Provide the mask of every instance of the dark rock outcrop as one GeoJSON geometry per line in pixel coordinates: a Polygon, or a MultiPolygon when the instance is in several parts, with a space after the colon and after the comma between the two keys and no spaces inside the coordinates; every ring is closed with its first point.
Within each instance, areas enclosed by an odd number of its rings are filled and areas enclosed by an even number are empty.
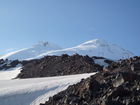
{"type": "Polygon", "coordinates": [[[121,60],[118,62],[112,64],[102,72],[96,74],[86,79],[83,79],[82,81],[77,84],[70,86],[64,91],[61,92],[54,96],[49,98],[49,102],[48,100],[45,104],[39,104],[42,105],[140,105],[140,63],[140,57],[135,57],[133,58],[128,59],[124,60],[121,60]]]}
{"type": "Polygon", "coordinates": [[[109,71],[115,71],[113,72],[120,70],[127,71],[125,70],[130,71],[134,71],[140,73],[138,72],[140,69],[140,57],[139,56],[135,56],[135,57],[127,59],[116,61],[118,62],[112,62],[109,66],[104,68],[104,71],[108,70],[109,71]]]}
{"type": "Polygon", "coordinates": [[[7,69],[15,67],[19,64],[21,64],[21,61],[15,60],[9,60],[7,59],[3,60],[5,59],[0,59],[0,70],[7,70],[7,69]]]}
{"type": "Polygon", "coordinates": [[[84,73],[89,73],[98,71],[102,71],[103,69],[103,67],[99,65],[94,63],[93,59],[88,56],[82,56],[77,54],[70,56],[66,54],[61,55],[63,56],[47,56],[43,58],[34,60],[26,61],[22,62],[23,66],[21,73],[16,77],[19,78],[29,78],[40,77],[57,76],[68,75],[84,73]]]}

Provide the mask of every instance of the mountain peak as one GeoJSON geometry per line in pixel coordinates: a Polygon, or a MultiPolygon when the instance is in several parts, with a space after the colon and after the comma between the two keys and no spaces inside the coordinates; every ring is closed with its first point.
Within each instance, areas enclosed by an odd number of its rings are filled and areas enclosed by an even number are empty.
{"type": "Polygon", "coordinates": [[[99,39],[96,39],[92,40],[85,42],[80,45],[85,46],[90,45],[101,46],[108,46],[108,42],[104,41],[106,40],[99,39]]]}
{"type": "Polygon", "coordinates": [[[1,57],[0,59],[6,59],[4,58],[13,59],[17,59],[21,60],[30,59],[39,58],[48,55],[60,55],[65,54],[72,55],[76,53],[81,55],[96,56],[112,59],[119,60],[117,59],[122,59],[132,57],[133,55],[132,53],[127,50],[124,49],[118,46],[107,42],[101,39],[95,39],[83,43],[77,46],[69,48],[63,49],[62,49],[58,46],[52,43],[44,41],[41,41],[37,44],[30,48],[23,49],[15,52],[12,52],[1,57]]]}
{"type": "Polygon", "coordinates": [[[52,44],[50,42],[46,41],[39,41],[38,43],[33,46],[42,46],[46,47],[47,45],[52,44]]]}
{"type": "Polygon", "coordinates": [[[96,56],[112,59],[114,59],[115,60],[128,58],[133,56],[133,53],[129,52],[129,51],[122,48],[114,44],[109,43],[101,39],[93,39],[95,40],[91,40],[83,43],[77,46],[70,48],[63,49],[61,50],[51,51],[39,56],[40,57],[46,55],[61,55],[65,53],[66,54],[72,55],[76,53],[77,53],[81,55],[96,56]]]}
{"type": "Polygon", "coordinates": [[[29,48],[22,49],[17,51],[11,52],[0,57],[0,59],[6,59],[15,60],[16,59],[21,60],[25,60],[32,59],[37,56],[48,51],[57,50],[62,48],[57,45],[49,42],[41,41],[40,42],[36,44],[29,48]]]}

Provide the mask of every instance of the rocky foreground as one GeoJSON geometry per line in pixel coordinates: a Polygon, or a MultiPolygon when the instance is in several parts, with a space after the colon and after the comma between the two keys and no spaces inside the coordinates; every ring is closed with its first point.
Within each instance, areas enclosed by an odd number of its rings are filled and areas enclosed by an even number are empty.
{"type": "Polygon", "coordinates": [[[60,56],[46,56],[40,59],[26,60],[22,61],[16,60],[0,59],[0,71],[5,71],[12,68],[17,67],[18,65],[22,66],[22,69],[20,73],[16,78],[28,78],[43,77],[60,76],[67,75],[78,74],[85,73],[98,72],[103,70],[103,66],[104,64],[107,65],[113,62],[113,61],[110,60],[102,57],[98,57],[94,56],[92,57],[75,54],[71,56],[67,55],[68,54],[64,54],[60,56]]]}
{"type": "Polygon", "coordinates": [[[45,103],[39,105],[140,105],[140,57],[136,57],[128,59],[124,60],[121,60],[115,63],[113,63],[109,66],[104,68],[100,73],[98,73],[95,75],[83,80],[79,83],[71,86],[66,89],[66,90],[61,92],[54,96],[49,98],[49,100],[45,103]]]}
{"type": "MultiPolygon", "coordinates": [[[[95,63],[94,60],[95,59],[103,59],[105,58],[95,57],[92,58],[88,56],[82,56],[77,54],[70,56],[66,54],[61,55],[63,56],[47,56],[43,58],[39,59],[38,59],[27,61],[22,62],[23,66],[21,72],[17,77],[18,78],[27,78],[44,77],[57,76],[70,75],[75,74],[88,73],[95,72],[103,70],[103,66],[100,65],[95,63]]],[[[106,59],[107,64],[108,63],[113,62],[106,59]]]]}

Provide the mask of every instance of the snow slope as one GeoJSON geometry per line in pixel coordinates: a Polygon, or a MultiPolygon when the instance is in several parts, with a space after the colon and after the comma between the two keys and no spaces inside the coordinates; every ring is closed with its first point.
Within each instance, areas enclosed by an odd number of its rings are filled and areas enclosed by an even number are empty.
{"type": "Polygon", "coordinates": [[[34,47],[22,49],[17,51],[11,52],[0,57],[0,59],[7,59],[5,58],[12,60],[18,59],[19,60],[24,60],[28,59],[33,58],[47,51],[54,50],[62,49],[60,47],[54,44],[46,42],[40,42],[39,44],[32,46],[34,47]]]}
{"type": "Polygon", "coordinates": [[[38,104],[43,103],[51,96],[52,96],[65,89],[70,85],[74,84],[78,82],[83,78],[86,78],[96,73],[91,73],[89,74],[82,74],[66,76],[51,77],[41,78],[24,79],[6,80],[0,80],[0,105],[40,105],[38,104]]]}
{"type": "Polygon", "coordinates": [[[99,65],[102,66],[107,67],[109,64],[105,62],[105,59],[94,59],[94,62],[99,65]]]}
{"type": "Polygon", "coordinates": [[[97,56],[102,57],[103,57],[111,59],[115,59],[115,60],[127,58],[132,57],[133,55],[132,53],[122,48],[117,46],[118,45],[111,44],[103,40],[95,39],[96,40],[91,40],[81,44],[75,47],[63,49],[61,50],[49,51],[45,53],[38,56],[38,58],[42,57],[46,55],[58,55],[67,54],[71,55],[77,53],[81,55],[97,56]]]}
{"type": "MultiPolygon", "coordinates": [[[[16,77],[18,77],[16,76],[20,73],[21,69],[21,65],[19,65],[16,67],[5,70],[1,70],[0,73],[0,80],[7,80],[12,79],[16,77]]],[[[0,83],[0,85],[1,85],[1,84],[0,83]]]]}
{"type": "Polygon", "coordinates": [[[103,40],[95,39],[93,40],[91,40],[74,47],[70,48],[62,49],[56,45],[55,45],[51,43],[45,42],[36,45],[30,48],[23,49],[13,52],[7,54],[0,57],[0,59],[5,59],[7,58],[11,60],[16,59],[23,60],[27,60],[31,59],[40,58],[47,55],[58,55],[67,54],[71,55],[77,53],[81,55],[97,56],[115,60],[121,59],[128,58],[133,56],[134,55],[130,52],[129,51],[117,46],[118,45],[111,44],[103,40]]]}

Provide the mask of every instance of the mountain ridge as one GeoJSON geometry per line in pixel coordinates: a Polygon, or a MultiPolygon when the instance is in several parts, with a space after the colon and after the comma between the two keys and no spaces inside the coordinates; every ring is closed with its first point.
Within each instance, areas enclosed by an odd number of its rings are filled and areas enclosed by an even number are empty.
{"type": "Polygon", "coordinates": [[[38,56],[38,58],[48,55],[60,55],[65,54],[72,55],[76,53],[77,53],[84,56],[86,55],[90,56],[94,56],[103,57],[105,58],[117,60],[122,59],[129,58],[133,56],[134,54],[131,52],[114,44],[111,44],[103,40],[99,39],[93,39],[95,40],[91,40],[83,43],[74,47],[58,50],[50,51],[47,52],[38,56]]]}
{"type": "Polygon", "coordinates": [[[99,39],[93,39],[95,40],[90,40],[76,46],[75,47],[67,48],[62,49],[62,48],[55,44],[47,42],[40,42],[39,44],[35,45],[32,47],[19,50],[12,52],[11,52],[0,57],[0,59],[7,59],[14,60],[18,59],[19,60],[23,60],[38,59],[48,55],[60,55],[65,54],[72,55],[77,53],[77,54],[85,56],[86,55],[91,56],[95,56],[102,57],[115,60],[123,59],[132,57],[134,54],[129,51],[124,49],[125,48],[118,47],[117,45],[113,44],[111,44],[103,40],[99,39]]]}
{"type": "Polygon", "coordinates": [[[27,60],[35,57],[44,52],[54,50],[60,49],[62,48],[57,45],[49,42],[38,42],[40,43],[36,44],[29,48],[26,48],[11,52],[0,57],[0,59],[4,59],[17,60],[15,59],[22,60],[27,60]]]}

